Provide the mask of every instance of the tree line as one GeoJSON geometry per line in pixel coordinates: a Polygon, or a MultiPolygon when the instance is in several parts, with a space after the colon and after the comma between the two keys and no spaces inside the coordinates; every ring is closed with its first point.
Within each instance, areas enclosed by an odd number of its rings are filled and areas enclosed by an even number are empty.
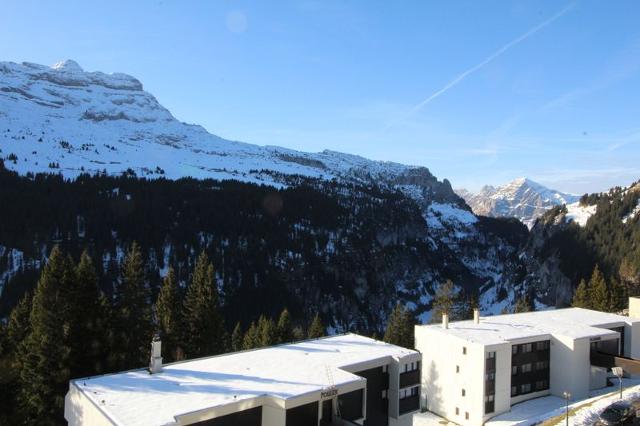
{"type": "MultiPolygon", "coordinates": [[[[288,310],[284,309],[276,320],[265,315],[250,323],[245,331],[239,321],[229,334],[221,310],[216,277],[212,263],[204,252],[198,256],[186,287],[180,284],[173,269],[168,268],[157,297],[153,300],[140,247],[134,243],[125,255],[113,295],[109,295],[100,290],[94,261],[86,250],[77,261],[56,246],[51,252],[33,292],[28,292],[12,311],[6,324],[0,324],[0,424],[64,424],[63,412],[64,400],[71,379],[148,366],[151,339],[158,333],[163,343],[163,357],[168,362],[262,347],[324,336],[326,329],[317,313],[305,331],[303,324],[293,321],[288,310]]],[[[383,341],[407,347],[413,347],[413,327],[416,322],[411,312],[398,303],[390,315],[383,341]]]]}

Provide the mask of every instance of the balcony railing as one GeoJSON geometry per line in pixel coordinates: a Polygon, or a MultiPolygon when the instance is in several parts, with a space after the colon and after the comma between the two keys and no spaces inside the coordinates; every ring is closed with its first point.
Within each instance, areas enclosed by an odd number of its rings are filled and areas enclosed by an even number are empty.
{"type": "Polygon", "coordinates": [[[400,415],[408,413],[413,411],[417,411],[420,407],[419,400],[419,395],[415,395],[399,400],[399,413],[400,415]]]}
{"type": "Polygon", "coordinates": [[[399,387],[402,388],[420,384],[420,370],[413,370],[405,373],[401,373],[399,377],[399,387]]]}

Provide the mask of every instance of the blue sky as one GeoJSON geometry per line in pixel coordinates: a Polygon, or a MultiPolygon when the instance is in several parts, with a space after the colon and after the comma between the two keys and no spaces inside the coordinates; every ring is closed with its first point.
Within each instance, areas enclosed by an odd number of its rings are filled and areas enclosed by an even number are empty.
{"type": "Polygon", "coordinates": [[[42,2],[2,0],[0,18],[0,60],[49,64],[71,57],[87,70],[120,71],[136,76],[178,119],[202,125],[222,137],[259,144],[279,145],[307,151],[339,150],[372,158],[428,166],[437,177],[450,179],[455,187],[479,188],[482,184],[499,184],[523,175],[555,188],[578,193],[601,190],[640,179],[640,2],[636,1],[422,1],[411,2],[361,1],[113,1],[70,1],[42,2]]]}

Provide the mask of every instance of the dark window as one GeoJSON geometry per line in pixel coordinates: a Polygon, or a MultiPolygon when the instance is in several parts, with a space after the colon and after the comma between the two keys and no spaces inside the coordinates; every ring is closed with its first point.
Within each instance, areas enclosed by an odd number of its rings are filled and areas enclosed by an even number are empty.
{"type": "Polygon", "coordinates": [[[262,423],[262,407],[258,407],[241,411],[227,415],[200,422],[194,423],[194,425],[201,426],[260,426],[262,423]]]}
{"type": "Polygon", "coordinates": [[[513,365],[512,368],[512,375],[517,375],[518,373],[518,367],[517,365],[513,365]]]}
{"type": "Polygon", "coordinates": [[[541,351],[549,349],[549,341],[538,341],[540,342],[536,342],[536,349],[537,351],[541,351]]]}
{"type": "Polygon", "coordinates": [[[531,384],[529,383],[524,383],[526,384],[522,384],[520,388],[520,394],[525,394],[531,392],[531,384]]]}
{"type": "Polygon", "coordinates": [[[317,401],[312,403],[307,404],[286,410],[286,426],[299,426],[313,424],[317,424],[318,418],[319,403],[317,401]]]}
{"type": "Polygon", "coordinates": [[[495,396],[493,394],[485,396],[485,414],[493,413],[495,409],[495,404],[494,399],[495,401],[495,396]]]}
{"type": "Polygon", "coordinates": [[[518,352],[518,345],[513,345],[512,348],[512,354],[517,354],[518,352]]]}
{"type": "Polygon", "coordinates": [[[536,370],[542,370],[547,369],[549,365],[548,361],[544,360],[542,361],[537,361],[535,365],[536,370]]]}
{"type": "Polygon", "coordinates": [[[540,381],[536,381],[536,391],[545,390],[549,388],[549,384],[547,380],[538,380],[540,381]]]}
{"type": "Polygon", "coordinates": [[[485,380],[495,380],[495,372],[490,372],[486,374],[485,375],[485,380]]]}
{"type": "Polygon", "coordinates": [[[466,355],[467,351],[467,348],[465,347],[463,347],[463,355],[466,355]]]}
{"type": "Polygon", "coordinates": [[[521,369],[521,373],[527,373],[532,371],[532,367],[531,363],[527,363],[522,365],[521,364],[520,371],[521,369]]]}
{"type": "Polygon", "coordinates": [[[469,418],[469,413],[467,412],[465,412],[465,419],[468,420],[469,418]]]}
{"type": "Polygon", "coordinates": [[[460,372],[460,368],[459,365],[456,365],[456,373],[459,373],[460,372]]]}
{"type": "Polygon", "coordinates": [[[532,344],[530,343],[525,344],[521,345],[521,352],[523,353],[527,353],[532,351],[532,344]]]}
{"type": "Polygon", "coordinates": [[[351,421],[360,419],[364,417],[362,412],[363,400],[363,390],[362,389],[343,394],[338,397],[338,405],[340,410],[340,414],[341,418],[351,421]]]}
{"type": "Polygon", "coordinates": [[[517,396],[518,394],[518,390],[517,386],[512,386],[511,389],[511,394],[512,398],[513,396],[517,396]]]}
{"type": "Polygon", "coordinates": [[[457,406],[455,409],[455,414],[458,415],[459,415],[459,409],[457,406]]]}
{"type": "Polygon", "coordinates": [[[461,394],[463,397],[466,396],[466,392],[465,389],[462,389],[461,394]]]}
{"type": "Polygon", "coordinates": [[[487,352],[487,358],[495,358],[496,353],[492,351],[493,352],[487,352]]]}

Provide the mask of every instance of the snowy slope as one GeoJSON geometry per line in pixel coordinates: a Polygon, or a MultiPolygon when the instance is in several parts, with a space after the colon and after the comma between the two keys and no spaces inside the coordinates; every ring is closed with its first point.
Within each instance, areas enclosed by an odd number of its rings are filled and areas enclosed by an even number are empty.
{"type": "Polygon", "coordinates": [[[471,207],[475,214],[494,217],[516,217],[531,229],[537,218],[554,206],[573,203],[579,200],[579,196],[564,193],[547,188],[527,178],[519,178],[505,185],[497,187],[485,186],[477,194],[461,189],[456,191],[467,203],[471,207]]]}
{"type": "Polygon", "coordinates": [[[230,179],[278,185],[279,179],[270,172],[327,179],[342,178],[398,180],[401,176],[428,170],[394,163],[371,161],[361,157],[329,151],[311,154],[272,146],[260,146],[226,140],[209,133],[202,127],[177,121],[150,93],[144,91],[141,82],[128,75],[85,71],[74,61],[64,61],[51,67],[27,63],[0,62],[0,148],[7,167],[20,172],[60,172],[66,176],[73,177],[84,171],[117,174],[131,168],[138,176],[175,178],[184,177],[230,179]]]}

